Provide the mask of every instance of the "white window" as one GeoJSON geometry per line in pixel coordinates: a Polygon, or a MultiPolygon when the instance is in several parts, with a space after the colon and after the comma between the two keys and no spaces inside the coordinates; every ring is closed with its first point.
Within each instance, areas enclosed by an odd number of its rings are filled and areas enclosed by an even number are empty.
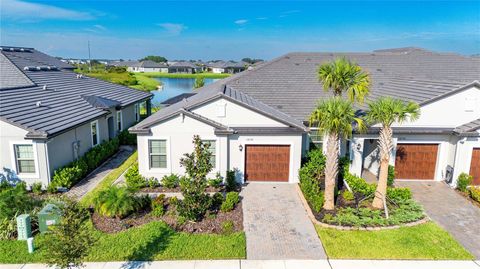
{"type": "Polygon", "coordinates": [[[122,111],[117,111],[117,129],[119,132],[123,130],[123,126],[122,111]]]}
{"type": "Polygon", "coordinates": [[[99,144],[99,136],[98,125],[98,121],[94,121],[92,122],[91,123],[91,139],[92,147],[93,147],[99,144]]]}
{"type": "Polygon", "coordinates": [[[16,144],[17,145],[14,145],[15,163],[16,161],[17,174],[34,174],[36,173],[35,164],[35,158],[34,154],[33,145],[31,144],[16,144]]]}
{"type": "Polygon", "coordinates": [[[321,132],[320,133],[318,129],[311,129],[311,131],[309,133],[311,144],[310,148],[322,149],[323,147],[323,136],[321,132]]]}
{"type": "Polygon", "coordinates": [[[216,168],[216,141],[214,140],[203,140],[201,141],[205,144],[208,144],[208,149],[211,154],[210,163],[212,164],[213,168],[216,168]]]}
{"type": "Polygon", "coordinates": [[[140,120],[139,109],[139,105],[138,103],[134,105],[135,116],[135,120],[138,122],[140,120]]]}
{"type": "Polygon", "coordinates": [[[149,140],[149,158],[150,168],[167,168],[167,145],[166,140],[149,140]]]}

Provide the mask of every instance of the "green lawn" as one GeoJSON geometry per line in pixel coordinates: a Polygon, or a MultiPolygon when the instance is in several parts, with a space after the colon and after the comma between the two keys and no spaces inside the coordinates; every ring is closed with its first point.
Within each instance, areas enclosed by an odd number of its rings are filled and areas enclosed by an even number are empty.
{"type": "MultiPolygon", "coordinates": [[[[246,258],[246,253],[245,246],[246,242],[244,233],[236,233],[229,235],[193,234],[179,233],[174,231],[162,222],[151,222],[151,223],[116,234],[106,234],[91,228],[98,240],[92,248],[86,261],[111,261],[140,260],[144,261],[155,260],[200,259],[227,259],[246,258]]],[[[45,236],[41,235],[35,237],[34,243],[37,250],[32,254],[28,254],[26,242],[22,241],[12,240],[0,241],[0,263],[36,263],[45,262],[45,255],[48,255],[48,249],[44,244],[45,240],[45,236]]]]}
{"type": "Polygon", "coordinates": [[[468,252],[444,230],[434,223],[430,222],[425,224],[412,227],[404,227],[392,230],[372,231],[344,231],[316,226],[317,232],[326,250],[328,257],[334,259],[433,259],[437,260],[448,259],[456,260],[461,259],[473,259],[473,256],[468,252]]]}
{"type": "Polygon", "coordinates": [[[144,73],[134,73],[135,78],[137,79],[138,85],[134,85],[129,87],[135,88],[140,90],[144,90],[149,91],[156,90],[157,88],[161,83],[161,82],[151,77],[145,76],[144,73]]]}
{"type": "Polygon", "coordinates": [[[150,72],[146,73],[142,73],[142,75],[149,77],[155,77],[176,78],[198,78],[196,77],[210,78],[214,79],[215,78],[225,78],[230,76],[230,74],[226,74],[204,73],[189,74],[177,73],[169,73],[153,72],[150,72]]]}

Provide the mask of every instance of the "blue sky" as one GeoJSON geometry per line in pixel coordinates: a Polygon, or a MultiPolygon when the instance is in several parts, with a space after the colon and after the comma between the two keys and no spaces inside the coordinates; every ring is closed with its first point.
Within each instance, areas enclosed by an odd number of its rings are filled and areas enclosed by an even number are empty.
{"type": "Polygon", "coordinates": [[[170,1],[119,1],[103,0],[35,1],[1,0],[1,45],[27,46],[33,47],[55,56],[84,58],[88,56],[87,43],[90,39],[92,58],[135,59],[151,54],[164,56],[170,59],[229,59],[238,60],[244,57],[270,59],[291,51],[370,51],[376,49],[409,46],[416,46],[434,50],[456,52],[463,54],[480,54],[480,1],[408,1],[404,2],[386,1],[339,1],[335,2],[321,1],[196,1],[192,2],[170,1]]]}

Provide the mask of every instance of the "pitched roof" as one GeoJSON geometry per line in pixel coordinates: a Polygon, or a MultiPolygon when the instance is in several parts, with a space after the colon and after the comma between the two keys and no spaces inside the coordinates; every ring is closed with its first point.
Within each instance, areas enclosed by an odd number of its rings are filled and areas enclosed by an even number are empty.
{"type": "Polygon", "coordinates": [[[84,100],[85,100],[92,106],[96,108],[105,109],[114,108],[120,106],[121,106],[121,102],[114,100],[92,95],[94,96],[82,96],[84,100]]]}
{"type": "Polygon", "coordinates": [[[472,121],[463,125],[459,126],[454,129],[454,132],[459,134],[462,135],[467,135],[472,133],[476,133],[476,135],[480,135],[479,134],[475,132],[480,129],[480,117],[479,119],[472,121]]]}
{"type": "Polygon", "coordinates": [[[169,67],[164,63],[159,63],[149,60],[144,60],[146,61],[141,61],[138,66],[140,67],[149,68],[162,68],[169,67]]]}
{"type": "Polygon", "coordinates": [[[197,66],[190,62],[186,61],[178,61],[180,62],[176,62],[170,65],[169,67],[179,67],[194,68],[194,69],[198,67],[197,66]]]}
{"type": "Polygon", "coordinates": [[[153,94],[85,76],[80,76],[71,71],[71,66],[63,63],[57,59],[32,49],[27,51],[3,49],[0,52],[0,58],[6,58],[13,64],[7,65],[8,73],[0,72],[0,81],[5,81],[4,77],[12,73],[22,74],[34,84],[24,85],[14,88],[1,86],[0,91],[0,119],[29,131],[26,138],[49,138],[69,129],[110,113],[96,103],[102,103],[107,106],[117,103],[122,107],[150,98],[153,94]],[[31,69],[27,66],[55,66],[59,68],[31,69]],[[84,96],[96,96],[87,98],[84,96]]]}

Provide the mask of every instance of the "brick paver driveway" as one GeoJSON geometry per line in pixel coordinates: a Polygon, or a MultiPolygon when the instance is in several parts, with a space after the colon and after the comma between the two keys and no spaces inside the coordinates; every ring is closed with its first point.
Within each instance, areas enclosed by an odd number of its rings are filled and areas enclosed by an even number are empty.
{"type": "Polygon", "coordinates": [[[409,187],[413,193],[414,199],[423,205],[428,216],[449,232],[453,237],[476,257],[476,259],[480,259],[480,208],[473,205],[467,200],[455,191],[442,182],[397,182],[397,185],[404,187],[409,187]]]}
{"type": "Polygon", "coordinates": [[[257,183],[249,183],[242,191],[243,200],[244,226],[247,243],[247,259],[260,260],[283,259],[326,259],[326,254],[313,226],[304,208],[293,184],[257,183]]]}

